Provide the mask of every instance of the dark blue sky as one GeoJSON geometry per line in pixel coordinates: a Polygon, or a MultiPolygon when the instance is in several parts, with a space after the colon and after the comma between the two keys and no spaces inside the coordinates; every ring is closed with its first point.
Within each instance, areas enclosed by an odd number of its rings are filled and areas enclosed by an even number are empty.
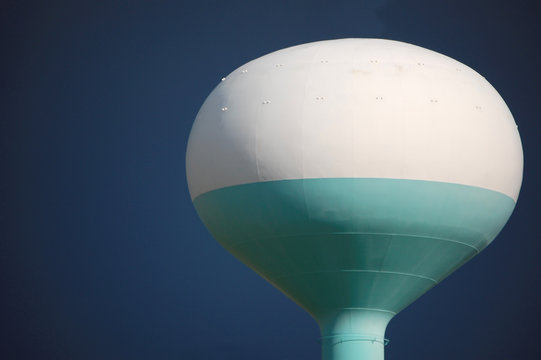
{"type": "Polygon", "coordinates": [[[398,315],[387,328],[386,359],[541,359],[537,328],[541,319],[541,284],[539,213],[540,185],[541,33],[535,1],[401,1],[276,0],[268,1],[3,1],[0,12],[1,60],[0,157],[1,164],[0,231],[0,359],[319,359],[318,327],[306,313],[222,249],[205,230],[192,207],[185,180],[184,157],[190,127],[201,104],[220,79],[245,62],[280,48],[313,41],[347,37],[380,37],[413,43],[453,57],[484,75],[505,99],[519,126],[525,153],[525,177],[517,208],[503,232],[485,251],[398,315]]]}

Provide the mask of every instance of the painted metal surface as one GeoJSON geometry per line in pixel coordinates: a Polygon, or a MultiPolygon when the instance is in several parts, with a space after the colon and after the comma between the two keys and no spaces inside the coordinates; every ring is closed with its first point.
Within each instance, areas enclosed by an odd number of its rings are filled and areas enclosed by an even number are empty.
{"type": "Polygon", "coordinates": [[[310,313],[320,325],[323,360],[383,359],[386,326],[393,316],[486,247],[496,237],[514,209],[522,179],[522,149],[516,125],[503,100],[484,78],[466,66],[446,56],[405,43],[372,39],[344,39],[301,45],[270,54],[246,64],[222,80],[203,105],[192,128],[186,158],[188,182],[194,205],[211,234],[229,251],[310,313]]]}
{"type": "Polygon", "coordinates": [[[445,183],[413,180],[344,178],[261,182],[224,188],[206,193],[196,198],[194,204],[201,218],[213,236],[234,255],[284,292],[316,318],[322,313],[339,308],[355,308],[372,309],[397,313],[489,244],[501,229],[514,208],[514,201],[506,195],[482,188],[445,183]]]}
{"type": "Polygon", "coordinates": [[[367,359],[382,359],[385,327],[392,317],[488,245],[502,228],[515,206],[513,199],[501,193],[481,188],[447,183],[412,180],[352,178],[325,178],[260,182],[223,188],[200,195],[193,201],[198,213],[213,236],[229,251],[311,314],[320,323],[324,359],[345,360],[365,354],[367,359]]]}
{"type": "Polygon", "coordinates": [[[504,193],[516,200],[522,179],[522,148],[515,122],[505,103],[491,85],[475,71],[448,57],[423,48],[395,41],[371,39],[344,39],[306,44],[278,51],[250,62],[233,72],[220,82],[204,103],[192,128],[187,151],[187,167],[189,187],[192,198],[205,192],[227,186],[262,181],[307,178],[344,177],[394,178],[439,181],[482,187],[504,193]]]}

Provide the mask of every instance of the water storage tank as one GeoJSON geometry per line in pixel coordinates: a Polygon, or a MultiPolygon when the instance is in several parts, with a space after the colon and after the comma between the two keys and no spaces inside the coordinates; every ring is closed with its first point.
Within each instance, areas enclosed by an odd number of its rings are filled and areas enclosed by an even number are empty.
{"type": "Polygon", "coordinates": [[[463,64],[438,53],[402,42],[374,39],[346,39],[310,43],[277,51],[245,64],[223,79],[207,98],[197,116],[189,138],[186,161],[189,189],[195,208],[210,232],[225,248],[311,314],[321,327],[323,360],[383,359],[385,328],[392,317],[486,247],[501,230],[515,207],[522,179],[522,147],[514,119],[498,92],[480,75],[463,64]]]}

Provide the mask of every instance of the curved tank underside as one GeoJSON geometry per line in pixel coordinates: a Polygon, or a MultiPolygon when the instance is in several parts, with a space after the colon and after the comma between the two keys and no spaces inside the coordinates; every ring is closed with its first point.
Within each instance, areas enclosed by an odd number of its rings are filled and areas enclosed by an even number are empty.
{"type": "Polygon", "coordinates": [[[196,198],[194,202],[197,211],[212,234],[225,248],[291,298],[315,317],[337,309],[351,308],[372,309],[397,313],[439,282],[489,244],[502,228],[516,203],[509,197],[498,192],[476,187],[439,182],[393,179],[335,178],[331,179],[305,179],[264,182],[228,187],[208,192],[196,198]]]}

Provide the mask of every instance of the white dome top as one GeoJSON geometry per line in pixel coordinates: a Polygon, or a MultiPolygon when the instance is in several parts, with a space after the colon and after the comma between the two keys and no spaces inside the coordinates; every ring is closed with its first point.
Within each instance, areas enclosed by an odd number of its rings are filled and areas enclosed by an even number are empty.
{"type": "Polygon", "coordinates": [[[273,180],[315,178],[387,178],[437,181],[476,186],[500,192],[516,200],[520,189],[523,163],[521,142],[514,119],[502,98],[486,80],[472,69],[446,56],[417,46],[395,41],[375,39],[343,39],[311,43],[280,50],[252,61],[234,71],[213,90],[198,113],[189,138],[186,160],[188,183],[192,198],[212,190],[234,185],[273,180]]]}

